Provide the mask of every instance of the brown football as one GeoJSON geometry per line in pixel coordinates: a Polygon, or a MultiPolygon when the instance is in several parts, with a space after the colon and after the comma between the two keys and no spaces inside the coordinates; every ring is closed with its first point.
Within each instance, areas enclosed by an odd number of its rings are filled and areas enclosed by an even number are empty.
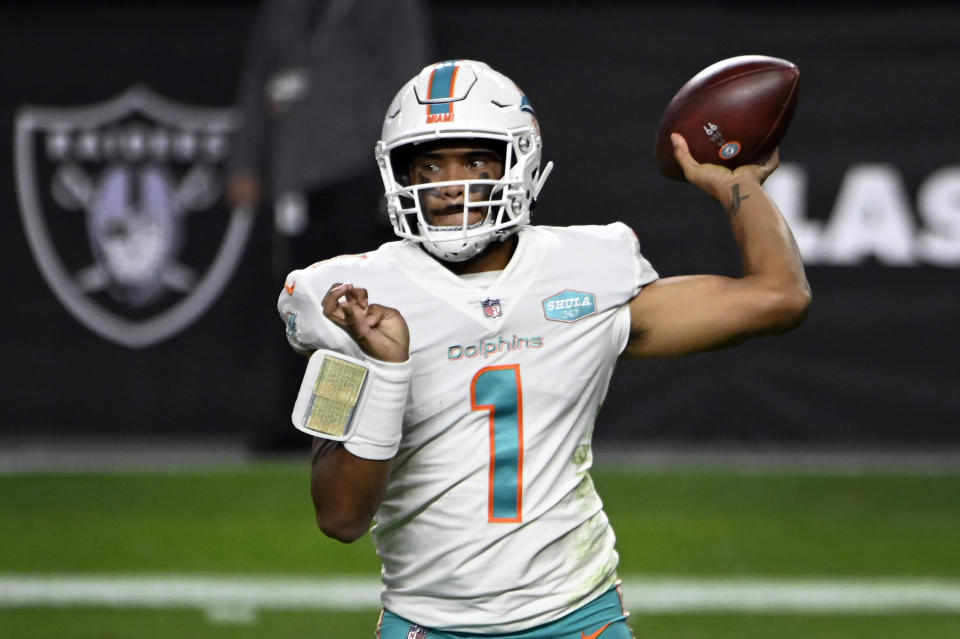
{"type": "Polygon", "coordinates": [[[682,86],[667,106],[657,131],[655,155],[659,170],[669,178],[684,181],[681,169],[674,159],[670,133],[676,132],[684,135],[694,159],[702,163],[716,163],[730,168],[762,161],[782,142],[798,102],[799,71],[796,65],[786,60],[762,55],[745,55],[722,60],[703,69],[682,86]]]}

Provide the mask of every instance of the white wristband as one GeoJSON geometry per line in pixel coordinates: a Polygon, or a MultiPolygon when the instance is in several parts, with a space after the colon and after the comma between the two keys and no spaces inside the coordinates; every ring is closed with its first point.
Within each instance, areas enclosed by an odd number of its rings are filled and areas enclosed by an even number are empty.
{"type": "Polygon", "coordinates": [[[412,372],[411,359],[401,363],[391,363],[369,358],[359,359],[321,348],[310,357],[291,417],[294,427],[313,436],[342,441],[349,452],[360,457],[377,460],[392,458],[398,450],[402,432],[402,419],[412,372]]]}

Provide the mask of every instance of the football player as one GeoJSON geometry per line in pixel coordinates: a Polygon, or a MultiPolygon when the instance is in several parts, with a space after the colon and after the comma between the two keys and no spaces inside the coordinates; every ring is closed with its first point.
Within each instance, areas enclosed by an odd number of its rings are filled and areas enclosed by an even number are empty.
{"type": "Polygon", "coordinates": [[[312,355],[294,414],[294,425],[315,436],[311,486],[318,524],[325,534],[349,543],[370,530],[383,566],[381,638],[460,637],[464,633],[526,638],[617,639],[631,636],[620,596],[614,534],[589,475],[593,425],[618,358],[680,355],[732,345],[755,335],[786,331],[803,321],[811,295],[792,234],[760,184],[778,165],[776,152],[765,164],[729,169],[695,162],[681,136],[674,136],[675,155],[688,181],[714,197],[727,211],[746,271],[740,279],[705,275],[661,279],[640,252],[638,239],[626,225],[555,227],[530,224],[531,209],[552,165],[541,166],[541,134],[530,102],[512,81],[481,62],[461,60],[430,65],[404,86],[389,107],[377,151],[391,222],[400,239],[363,254],[336,258],[290,273],[277,303],[293,348],[312,355]]]}

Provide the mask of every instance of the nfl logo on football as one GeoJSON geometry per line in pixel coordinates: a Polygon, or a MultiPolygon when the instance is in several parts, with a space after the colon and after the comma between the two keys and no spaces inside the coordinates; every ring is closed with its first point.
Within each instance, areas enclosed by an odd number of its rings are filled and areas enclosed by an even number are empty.
{"type": "Polygon", "coordinates": [[[492,319],[500,317],[502,313],[499,299],[488,299],[482,301],[483,312],[485,317],[492,319]]]}

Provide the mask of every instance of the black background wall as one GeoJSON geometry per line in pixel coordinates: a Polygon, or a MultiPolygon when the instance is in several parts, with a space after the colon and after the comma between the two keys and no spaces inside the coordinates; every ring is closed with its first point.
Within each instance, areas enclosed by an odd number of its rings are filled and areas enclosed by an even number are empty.
{"type": "MultiPolygon", "coordinates": [[[[534,101],[545,137],[545,157],[557,163],[534,220],[546,224],[628,222],[638,233],[645,253],[663,276],[695,272],[738,273],[738,256],[722,211],[702,194],[659,176],[651,158],[654,131],[665,104],[684,81],[712,61],[740,54],[763,53],[791,59],[802,69],[801,103],[781,152],[784,165],[767,186],[791,221],[806,259],[816,302],[805,326],[787,336],[758,340],[732,350],[677,360],[621,363],[599,423],[598,436],[609,440],[792,441],[928,444],[960,441],[960,337],[960,120],[957,116],[960,10],[951,3],[914,3],[901,8],[872,8],[865,4],[814,3],[787,9],[760,3],[672,3],[669,8],[626,2],[496,2],[471,7],[430,2],[436,59],[465,57],[485,60],[514,79],[534,101]]],[[[14,182],[13,152],[0,155],[3,297],[0,331],[5,361],[0,403],[0,437],[214,435],[254,440],[287,428],[284,412],[295,389],[284,388],[278,373],[286,342],[273,306],[280,286],[270,271],[272,224],[261,213],[235,273],[207,311],[181,331],[142,349],[122,346],[91,331],[66,310],[44,279],[26,239],[14,182]]],[[[230,107],[256,3],[248,2],[37,3],[25,9],[0,8],[1,144],[13,151],[15,115],[27,105],[74,107],[102,102],[138,83],[173,101],[200,107],[230,107]]],[[[191,243],[218,242],[221,236],[196,229],[191,243]]]]}

